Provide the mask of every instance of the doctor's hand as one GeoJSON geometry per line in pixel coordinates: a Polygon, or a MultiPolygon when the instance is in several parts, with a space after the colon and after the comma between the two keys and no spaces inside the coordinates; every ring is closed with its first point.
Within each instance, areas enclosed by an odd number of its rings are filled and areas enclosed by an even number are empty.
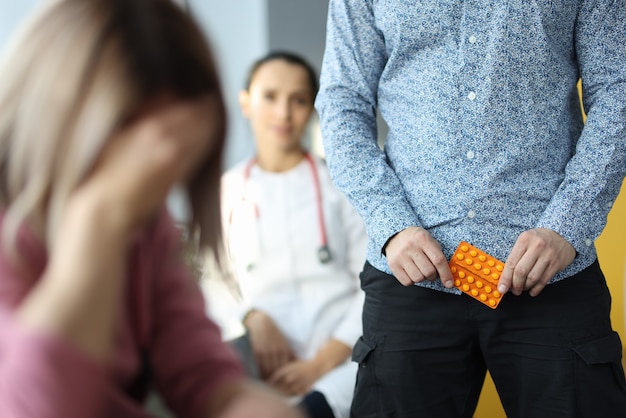
{"type": "Polygon", "coordinates": [[[277,371],[268,379],[268,383],[278,390],[289,396],[306,394],[310,390],[314,383],[327,373],[344,363],[349,359],[353,348],[344,342],[332,337],[328,342],[321,347],[312,359],[304,361],[298,360],[292,362],[284,366],[277,371]]]}
{"type": "Polygon", "coordinates": [[[264,381],[268,378],[281,367],[294,360],[295,356],[286,338],[275,323],[270,316],[261,311],[253,310],[246,317],[244,325],[249,334],[250,340],[256,361],[258,365],[261,377],[264,381]]]}
{"type": "Polygon", "coordinates": [[[513,294],[518,295],[527,290],[531,296],[537,296],[543,289],[552,277],[572,263],[576,255],[576,251],[570,243],[553,230],[542,228],[537,228],[523,232],[518,238],[507,260],[498,285],[499,292],[503,294],[510,290],[513,294]]]}
{"type": "Polygon", "coordinates": [[[288,401],[280,394],[270,388],[255,382],[245,381],[235,381],[217,388],[211,396],[206,409],[206,413],[201,415],[202,417],[225,418],[305,418],[304,412],[297,408],[289,405],[288,401]]]}
{"type": "Polygon", "coordinates": [[[315,382],[322,376],[320,368],[311,360],[307,361],[301,360],[296,360],[282,367],[272,374],[267,381],[268,384],[287,396],[303,395],[307,393],[315,382]]]}
{"type": "Polygon", "coordinates": [[[439,244],[426,229],[419,227],[410,227],[401,231],[389,240],[385,249],[387,259],[390,269],[398,281],[405,286],[422,282],[426,280],[433,281],[440,277],[445,287],[449,288],[453,287],[453,278],[446,259],[439,244]]]}

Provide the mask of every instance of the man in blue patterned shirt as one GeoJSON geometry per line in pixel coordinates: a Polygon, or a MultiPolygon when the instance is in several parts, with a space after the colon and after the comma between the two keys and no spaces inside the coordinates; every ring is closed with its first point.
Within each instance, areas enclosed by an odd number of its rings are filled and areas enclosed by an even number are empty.
{"type": "Polygon", "coordinates": [[[369,236],[368,258],[361,277],[366,295],[363,338],[355,346],[353,358],[361,364],[352,411],[354,417],[472,417],[487,369],[491,372],[508,417],[626,417],[626,385],[621,364],[621,341],[610,325],[610,296],[592,244],[599,235],[626,173],[626,0],[497,0],[481,1],[389,0],[330,0],[326,48],[317,103],[327,160],[336,185],[347,195],[366,222],[369,236]],[[505,296],[494,311],[454,289],[447,261],[463,239],[506,263],[498,288],[505,296]],[[376,110],[389,126],[383,151],[377,145],[376,110]],[[584,125],[576,85],[582,79],[584,107],[589,117],[584,125]]]}

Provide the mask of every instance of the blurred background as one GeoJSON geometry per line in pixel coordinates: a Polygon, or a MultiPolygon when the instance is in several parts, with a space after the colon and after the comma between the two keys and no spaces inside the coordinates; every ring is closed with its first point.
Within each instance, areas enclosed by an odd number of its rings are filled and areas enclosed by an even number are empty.
{"type": "MultiPolygon", "coordinates": [[[[240,114],[237,98],[238,93],[243,87],[249,65],[256,59],[270,50],[281,49],[295,51],[306,57],[319,72],[324,49],[328,0],[179,0],[181,4],[200,22],[210,40],[221,74],[229,115],[228,145],[224,156],[226,169],[253,154],[253,145],[251,133],[244,118],[240,114]]],[[[612,317],[614,328],[621,334],[622,342],[626,341],[624,326],[624,287],[626,256],[626,192],[622,191],[610,215],[606,230],[597,241],[600,261],[613,295],[612,317]]],[[[10,38],[20,23],[37,5],[41,0],[0,0],[0,54],[4,51],[10,38]]],[[[480,418],[497,418],[505,417],[492,381],[488,378],[475,417],[480,418]]],[[[309,133],[310,145],[316,153],[322,154],[317,119],[313,118],[309,133]]],[[[178,204],[175,198],[172,205],[175,211],[178,204]]],[[[380,132],[384,136],[384,126],[380,132]]]]}
{"type": "MultiPolygon", "coordinates": [[[[229,144],[226,151],[225,159],[227,168],[251,155],[253,148],[252,137],[245,120],[241,115],[237,99],[238,92],[243,88],[248,69],[252,62],[270,50],[278,49],[296,51],[309,60],[318,72],[321,66],[325,40],[325,30],[328,0],[238,0],[234,1],[206,0],[186,0],[186,5],[192,14],[203,24],[210,39],[220,67],[230,116],[229,144]]],[[[313,118],[309,139],[314,147],[319,147],[319,134],[316,125],[317,119],[313,118]]]]}
{"type": "MultiPolygon", "coordinates": [[[[249,156],[253,153],[252,137],[245,120],[240,113],[237,97],[239,91],[243,88],[248,68],[253,61],[270,50],[281,49],[296,51],[308,59],[319,72],[323,54],[328,0],[238,0],[232,1],[210,0],[178,0],[201,24],[208,36],[219,66],[229,113],[229,136],[225,159],[226,169],[249,156]]],[[[0,0],[0,52],[4,49],[11,35],[20,23],[42,0],[0,0]]],[[[317,119],[313,118],[309,139],[314,147],[319,147],[317,119]]]]}

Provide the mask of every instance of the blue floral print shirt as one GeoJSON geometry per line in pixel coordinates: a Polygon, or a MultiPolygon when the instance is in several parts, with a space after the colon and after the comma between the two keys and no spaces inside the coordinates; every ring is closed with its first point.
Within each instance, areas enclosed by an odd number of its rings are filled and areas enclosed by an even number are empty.
{"type": "MultiPolygon", "coordinates": [[[[374,267],[391,274],[382,250],[389,237],[409,226],[423,226],[441,243],[445,255],[449,258],[462,239],[505,261],[520,232],[536,227],[551,228],[570,242],[578,252],[574,262],[550,281],[557,281],[589,266],[597,258],[593,242],[603,229],[626,172],[626,0],[330,0],[326,46],[316,107],[320,116],[325,153],[335,184],[345,193],[366,222],[369,237],[368,260],[374,267]],[[377,110],[389,127],[383,150],[377,145],[377,110]],[[583,102],[588,118],[584,125],[576,85],[582,78],[583,102]]],[[[439,281],[420,284],[445,290],[439,281]]]]}

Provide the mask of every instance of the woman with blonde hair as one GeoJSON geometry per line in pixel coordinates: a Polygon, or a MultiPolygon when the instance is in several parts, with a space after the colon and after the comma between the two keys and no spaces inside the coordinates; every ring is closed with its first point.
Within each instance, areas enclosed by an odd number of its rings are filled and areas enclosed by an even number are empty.
{"type": "Polygon", "coordinates": [[[274,393],[246,381],[234,354],[222,342],[217,326],[205,316],[202,297],[179,254],[179,234],[165,208],[165,199],[172,186],[179,184],[188,192],[192,214],[188,229],[202,248],[213,248],[220,239],[219,188],[225,117],[218,76],[202,33],[193,20],[168,0],[63,0],[47,3],[23,29],[0,67],[0,270],[0,416],[25,418],[84,417],[146,417],[142,403],[152,382],[178,417],[300,417],[274,393]]]}

